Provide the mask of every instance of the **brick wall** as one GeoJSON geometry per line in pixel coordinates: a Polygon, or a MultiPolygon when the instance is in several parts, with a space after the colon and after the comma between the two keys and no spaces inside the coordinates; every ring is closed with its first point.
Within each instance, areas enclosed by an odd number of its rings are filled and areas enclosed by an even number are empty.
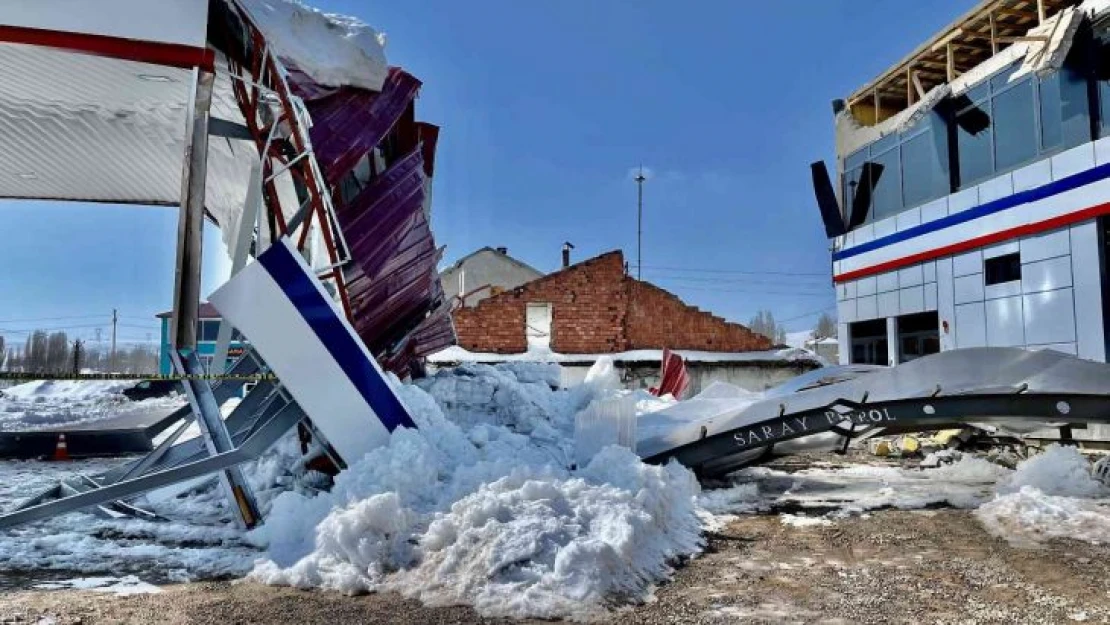
{"type": "Polygon", "coordinates": [[[527,350],[525,331],[526,305],[530,302],[551,302],[553,312],[551,346],[554,351],[564,353],[601,353],[664,347],[713,351],[746,351],[768,349],[772,343],[764,337],[754,334],[742,325],[731,323],[687,305],[667,291],[625,275],[623,254],[615,250],[481,301],[476,307],[457,309],[453,314],[460,346],[475,352],[518,353],[527,350]]]}

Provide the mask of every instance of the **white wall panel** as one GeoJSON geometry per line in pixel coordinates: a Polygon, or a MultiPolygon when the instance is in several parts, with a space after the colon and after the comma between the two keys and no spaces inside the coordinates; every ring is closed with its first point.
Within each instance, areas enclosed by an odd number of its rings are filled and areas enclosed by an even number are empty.
{"type": "Polygon", "coordinates": [[[1006,173],[983,183],[979,184],[979,204],[984,204],[1013,194],[1013,189],[1012,180],[1010,174],[1006,173]]]}
{"type": "Polygon", "coordinates": [[[987,346],[1021,346],[1025,344],[1021,296],[1016,296],[986,301],[985,305],[987,342],[987,346]]]}
{"type": "Polygon", "coordinates": [[[900,288],[921,285],[924,281],[924,268],[920,265],[916,265],[898,270],[898,283],[900,288]]]}
{"type": "Polygon", "coordinates": [[[1022,277],[1021,284],[1023,293],[1031,293],[1072,286],[1072,270],[1070,257],[1063,256],[1026,264],[1022,266],[1022,277]]]}
{"type": "Polygon", "coordinates": [[[928,203],[920,207],[921,222],[924,223],[938,219],[948,214],[948,199],[945,197],[928,203]]]}
{"type": "Polygon", "coordinates": [[[1022,284],[1020,280],[1014,280],[1007,282],[989,285],[985,285],[984,290],[984,299],[998,299],[996,298],[1018,295],[1022,294],[1022,284]]]}
{"type": "Polygon", "coordinates": [[[896,222],[896,217],[890,217],[879,221],[873,222],[874,238],[877,239],[888,235],[893,234],[897,231],[896,222]]]}
{"type": "Polygon", "coordinates": [[[1019,242],[1016,240],[998,244],[983,248],[983,259],[993,258],[1004,255],[1019,252],[1019,242]]]}
{"type": "Polygon", "coordinates": [[[1043,344],[1071,342],[1076,340],[1072,289],[1066,288],[1060,290],[1024,295],[1023,302],[1026,344],[1043,344]]]}
{"type": "Polygon", "coordinates": [[[949,196],[948,201],[948,214],[954,214],[978,205],[980,203],[978,199],[978,187],[973,187],[963,190],[949,196]]]}
{"type": "Polygon", "coordinates": [[[906,210],[896,215],[896,228],[899,232],[921,224],[921,212],[919,207],[906,210]]]}
{"type": "Polygon", "coordinates": [[[982,252],[978,250],[958,255],[953,257],[953,276],[960,276],[983,272],[982,252]]]}
{"type": "Polygon", "coordinates": [[[877,290],[879,293],[896,290],[899,288],[899,277],[897,271],[890,271],[876,276],[877,280],[877,290]]]}
{"type": "Polygon", "coordinates": [[[936,273],[936,261],[927,261],[922,264],[924,282],[934,282],[937,280],[936,273]]]}
{"type": "Polygon", "coordinates": [[[983,300],[985,296],[984,292],[983,277],[982,273],[954,278],[954,304],[961,304],[983,300]]]}
{"type": "Polygon", "coordinates": [[[838,355],[840,364],[850,364],[850,351],[851,347],[850,326],[841,320],[839,320],[837,325],[838,355]]]}
{"type": "Polygon", "coordinates": [[[852,233],[855,237],[853,245],[857,245],[871,241],[875,238],[874,233],[874,229],[872,224],[867,224],[852,231],[852,233]]]}
{"type": "Polygon", "coordinates": [[[1023,238],[1020,243],[1021,261],[1025,263],[1070,254],[1070,238],[1069,229],[1065,228],[1023,238]]]}
{"type": "Polygon", "coordinates": [[[957,344],[959,348],[976,347],[986,346],[986,332],[984,304],[980,302],[960,305],[955,306],[955,323],[958,333],[958,340],[957,344]]]}
{"type": "Polygon", "coordinates": [[[899,308],[900,304],[898,290],[878,294],[878,316],[883,317],[890,317],[899,315],[899,308]]]}
{"type": "Polygon", "coordinates": [[[856,320],[859,321],[878,318],[877,295],[859,297],[856,301],[856,320]]]}
{"type": "Polygon", "coordinates": [[[1086,143],[1061,153],[1051,158],[1053,180],[1058,180],[1093,167],[1095,163],[1094,154],[1094,147],[1092,143],[1086,143]]]}
{"type": "Polygon", "coordinates": [[[1045,185],[1052,181],[1051,170],[1051,164],[1049,159],[1043,159],[1032,164],[1016,170],[1012,174],[1014,192],[1022,191],[1045,185]]]}
{"type": "Polygon", "coordinates": [[[1096,164],[1099,165],[1110,163],[1110,137],[1105,137],[1094,142],[1096,164]]]}
{"type": "Polygon", "coordinates": [[[952,273],[952,258],[943,258],[936,261],[937,287],[937,307],[939,322],[941,329],[940,334],[941,350],[955,349],[958,345],[956,340],[958,329],[955,323],[954,280],[952,273]],[[948,323],[948,332],[944,331],[944,323],[948,323]]]}
{"type": "Polygon", "coordinates": [[[900,352],[900,342],[898,338],[897,318],[889,317],[886,320],[886,324],[888,348],[888,364],[892,366],[897,364],[901,361],[900,352]]]}
{"type": "Polygon", "coordinates": [[[1093,221],[1072,226],[1070,230],[1072,271],[1075,290],[1074,295],[1076,339],[1078,344],[1078,355],[1083,358],[1101,361],[1106,361],[1105,332],[1103,324],[1100,257],[1099,257],[1097,225],[1093,221]]]}
{"type": "Polygon", "coordinates": [[[857,307],[857,299],[849,299],[847,300],[839,301],[837,304],[837,311],[838,321],[848,323],[854,322],[856,319],[857,307]]]}
{"type": "Polygon", "coordinates": [[[915,287],[904,288],[899,291],[899,314],[902,315],[925,311],[925,307],[924,286],[913,286],[915,287]]]}
{"type": "Polygon", "coordinates": [[[857,281],[848,281],[837,285],[837,292],[838,300],[853,299],[857,296],[857,281]]]}
{"type": "Polygon", "coordinates": [[[937,283],[933,282],[924,284],[924,307],[926,311],[931,311],[938,310],[938,287],[937,283]]]}
{"type": "Polygon", "coordinates": [[[867,276],[856,281],[857,287],[857,297],[861,297],[873,295],[877,292],[877,280],[875,276],[867,276]]]}

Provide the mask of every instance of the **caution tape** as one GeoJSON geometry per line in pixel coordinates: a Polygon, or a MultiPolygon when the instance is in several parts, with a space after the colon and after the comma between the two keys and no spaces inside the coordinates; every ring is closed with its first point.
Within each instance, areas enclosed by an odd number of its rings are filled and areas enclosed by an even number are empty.
{"type": "Polygon", "coordinates": [[[132,374],[110,373],[88,373],[84,374],[17,372],[0,372],[0,381],[70,380],[148,380],[152,381],[209,380],[264,381],[277,380],[273,373],[244,375],[228,374],[203,374],[191,375],[169,374],[132,374]]]}

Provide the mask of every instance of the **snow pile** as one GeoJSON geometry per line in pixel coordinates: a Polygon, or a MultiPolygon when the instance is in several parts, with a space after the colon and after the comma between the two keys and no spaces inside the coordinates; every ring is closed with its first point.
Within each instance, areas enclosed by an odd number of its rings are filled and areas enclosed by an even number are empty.
{"type": "Polygon", "coordinates": [[[141,580],[132,574],[121,578],[111,577],[98,577],[78,578],[40,584],[36,585],[35,588],[47,590],[65,589],[88,590],[96,592],[109,593],[119,596],[127,596],[139,594],[154,594],[162,592],[160,588],[141,580]]]}
{"type": "Polygon", "coordinates": [[[603,449],[581,470],[566,469],[574,414],[597,395],[601,383],[561,392],[510,366],[465,365],[420,382],[420,386],[394,385],[420,429],[394,431],[389,444],[373,451],[338,476],[332,491],[313,497],[289,492],[276,497],[266,525],[249,535],[255,543],[266,548],[268,559],[258,563],[251,576],[266,583],[332,589],[350,593],[393,589],[431,604],[472,604],[482,615],[524,617],[589,617],[614,600],[643,599],[651,584],[670,575],[669,561],[695,553],[701,547],[701,527],[695,504],[699,486],[691,473],[679,465],[647,466],[628,450],[614,446],[603,449]]]}
{"type": "Polygon", "coordinates": [[[783,525],[798,528],[803,528],[827,526],[832,526],[834,522],[828,519],[820,517],[813,517],[809,516],[784,513],[779,518],[783,525]]]}
{"type": "Polygon", "coordinates": [[[1046,494],[1076,497],[1090,497],[1108,494],[1105,487],[1091,476],[1089,462],[1076,448],[1051,444],[1042,453],[1031,457],[1019,464],[1009,479],[999,485],[998,493],[1004,494],[1018,491],[1027,486],[1034,488],[1046,494]]]}
{"type": "Polygon", "coordinates": [[[1023,460],[1010,477],[1000,482],[994,500],[984,504],[975,513],[988,532],[1016,543],[1029,542],[1036,543],[1048,538],[1068,538],[1095,543],[1110,543],[1110,490],[1091,476],[1089,463],[1077,449],[1053,444],[1039,455],[1023,460]]]}
{"type": "Polygon", "coordinates": [[[381,90],[388,73],[388,69],[384,51],[385,37],[355,18],[336,14],[326,14],[295,0],[242,0],[242,4],[264,34],[268,44],[283,61],[291,63],[322,85],[337,87],[347,85],[377,91],[381,90]]]}
{"type": "Polygon", "coordinates": [[[1031,486],[1023,486],[1019,491],[998,497],[980,507],[974,514],[990,533],[1018,544],[1028,542],[1036,543],[1048,538],[1069,538],[1098,544],[1110,542],[1110,504],[1083,498],[1049,495],[1031,486]]]}
{"type": "Polygon", "coordinates": [[[136,402],[131,402],[121,392],[135,385],[136,381],[104,380],[45,380],[29,382],[3,389],[0,399],[0,431],[21,431],[43,429],[65,425],[85,424],[111,418],[157,411],[169,411],[183,404],[183,400],[175,395],[136,402]]]}

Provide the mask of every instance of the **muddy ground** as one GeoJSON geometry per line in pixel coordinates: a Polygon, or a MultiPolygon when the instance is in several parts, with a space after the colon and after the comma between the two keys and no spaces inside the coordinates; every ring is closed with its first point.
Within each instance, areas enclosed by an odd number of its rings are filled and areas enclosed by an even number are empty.
{"type": "MultiPolygon", "coordinates": [[[[707,552],[678,569],[672,582],[659,587],[652,602],[614,611],[606,623],[721,623],[725,622],[882,623],[1035,623],[1110,622],[1110,547],[1060,540],[1040,547],[1014,546],[986,534],[970,512],[957,510],[884,511],[826,526],[800,527],[785,526],[777,516],[743,516],[710,537],[707,552]]],[[[394,594],[349,597],[329,592],[310,592],[245,583],[217,582],[168,586],[163,593],[122,597],[86,591],[23,591],[0,594],[0,623],[160,623],[183,624],[286,623],[487,623],[466,607],[428,608],[394,594]]]]}

